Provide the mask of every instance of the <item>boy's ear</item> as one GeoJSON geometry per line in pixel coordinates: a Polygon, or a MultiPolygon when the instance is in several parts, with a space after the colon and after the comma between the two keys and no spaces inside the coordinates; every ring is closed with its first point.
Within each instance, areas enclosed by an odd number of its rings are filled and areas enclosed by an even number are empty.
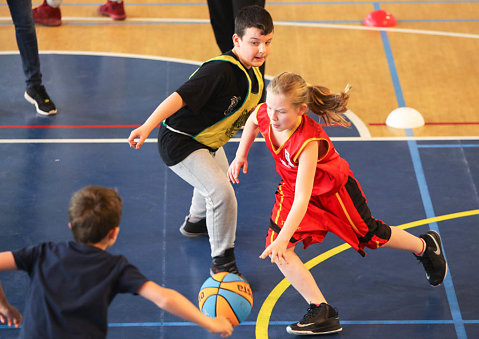
{"type": "Polygon", "coordinates": [[[70,222],[68,222],[68,226],[71,231],[72,227],[72,226],[70,222]]]}
{"type": "Polygon", "coordinates": [[[239,42],[240,38],[238,34],[234,33],[236,34],[233,34],[232,38],[234,46],[235,47],[239,47],[239,42]]]}
{"type": "Polygon", "coordinates": [[[108,232],[108,237],[111,239],[115,239],[116,241],[116,237],[117,239],[119,232],[119,228],[120,230],[119,226],[117,226],[110,230],[109,234],[108,232]]]}

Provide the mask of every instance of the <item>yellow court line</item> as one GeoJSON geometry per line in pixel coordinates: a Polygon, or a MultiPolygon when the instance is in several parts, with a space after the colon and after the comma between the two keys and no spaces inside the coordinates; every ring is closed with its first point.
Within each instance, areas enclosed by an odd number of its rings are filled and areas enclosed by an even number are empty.
{"type": "MultiPolygon", "coordinates": [[[[256,339],[268,339],[268,330],[269,322],[274,306],[284,292],[290,285],[289,281],[285,277],[271,292],[263,303],[257,317],[256,324],[256,339]]],[[[432,218],[424,219],[397,226],[404,229],[416,227],[431,223],[460,218],[479,214],[479,209],[473,210],[449,214],[432,218]]],[[[322,262],[350,248],[350,245],[345,243],[317,256],[304,264],[309,269],[310,269],[322,262]]]]}

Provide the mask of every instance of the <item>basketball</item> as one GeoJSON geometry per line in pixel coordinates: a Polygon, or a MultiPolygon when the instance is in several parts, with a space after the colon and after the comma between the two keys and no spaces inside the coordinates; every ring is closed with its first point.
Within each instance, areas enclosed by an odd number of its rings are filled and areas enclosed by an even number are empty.
{"type": "Polygon", "coordinates": [[[247,282],[234,273],[222,272],[216,274],[205,281],[201,287],[198,297],[200,310],[206,315],[210,317],[224,316],[235,326],[242,322],[247,318],[251,311],[253,303],[253,297],[251,288],[247,282]]]}

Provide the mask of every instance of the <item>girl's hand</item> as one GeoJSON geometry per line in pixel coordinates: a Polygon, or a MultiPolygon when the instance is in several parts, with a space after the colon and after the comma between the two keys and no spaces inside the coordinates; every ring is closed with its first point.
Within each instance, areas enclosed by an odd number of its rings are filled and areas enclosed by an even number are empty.
{"type": "Polygon", "coordinates": [[[229,181],[233,183],[239,183],[238,177],[240,171],[242,167],[243,169],[243,173],[246,174],[247,172],[248,167],[248,163],[246,159],[244,159],[236,157],[232,162],[227,172],[227,176],[229,181]]]}
{"type": "Polygon", "coordinates": [[[139,149],[143,144],[147,138],[150,132],[142,125],[131,132],[129,138],[128,137],[128,142],[131,148],[139,149]],[[138,138],[139,139],[138,141],[134,140],[138,138]]]}
{"type": "Polygon", "coordinates": [[[287,264],[286,255],[288,242],[283,242],[280,238],[276,238],[263,252],[260,256],[261,259],[265,259],[268,255],[271,259],[271,263],[275,263],[278,265],[282,265],[287,264]]]}

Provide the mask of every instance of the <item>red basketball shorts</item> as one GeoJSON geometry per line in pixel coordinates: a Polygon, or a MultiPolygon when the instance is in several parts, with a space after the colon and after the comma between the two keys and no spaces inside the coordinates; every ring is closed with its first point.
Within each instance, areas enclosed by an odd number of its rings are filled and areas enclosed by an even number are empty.
{"type": "MultiPolygon", "coordinates": [[[[314,243],[321,242],[327,233],[331,232],[340,237],[363,256],[365,255],[364,248],[377,249],[386,243],[392,234],[389,226],[383,222],[372,217],[363,192],[359,184],[353,177],[349,177],[347,183],[335,194],[311,197],[306,214],[290,241],[289,247],[303,241],[304,249],[314,243]]],[[[275,195],[276,199],[271,216],[271,221],[266,240],[266,247],[275,240],[289,213],[294,199],[294,193],[281,182],[275,195]]]]}

